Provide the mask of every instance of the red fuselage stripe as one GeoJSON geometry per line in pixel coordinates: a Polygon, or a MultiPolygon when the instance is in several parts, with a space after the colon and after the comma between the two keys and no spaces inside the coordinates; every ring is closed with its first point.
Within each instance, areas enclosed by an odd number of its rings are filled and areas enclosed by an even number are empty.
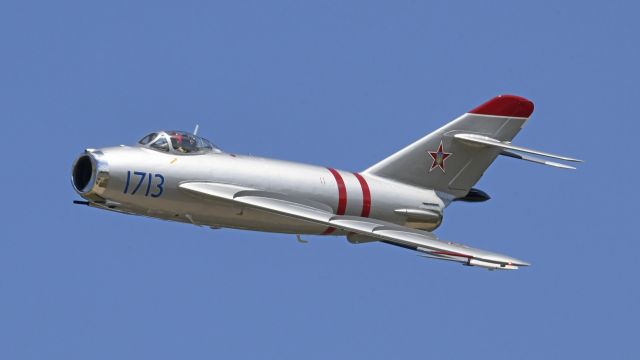
{"type": "Polygon", "coordinates": [[[371,196],[370,189],[367,182],[361,174],[357,173],[353,173],[358,180],[361,186],[363,195],[363,204],[361,214],[362,217],[368,217],[370,213],[371,205],[371,196]]]}
{"type": "Polygon", "coordinates": [[[337,183],[339,199],[338,206],[336,214],[339,215],[344,215],[346,211],[347,201],[347,195],[346,186],[344,181],[342,177],[337,170],[332,168],[328,168],[334,177],[337,183]]]}
{"type": "MultiPolygon", "coordinates": [[[[331,172],[335,179],[337,184],[338,190],[338,205],[336,213],[338,215],[344,215],[346,211],[347,201],[347,195],[346,186],[344,180],[337,170],[330,168],[326,168],[331,172]]],[[[335,228],[329,226],[321,235],[328,235],[334,232],[335,228]]]]}
{"type": "Polygon", "coordinates": [[[335,231],[336,229],[333,227],[329,227],[322,233],[320,234],[323,235],[329,235],[335,231]]]}

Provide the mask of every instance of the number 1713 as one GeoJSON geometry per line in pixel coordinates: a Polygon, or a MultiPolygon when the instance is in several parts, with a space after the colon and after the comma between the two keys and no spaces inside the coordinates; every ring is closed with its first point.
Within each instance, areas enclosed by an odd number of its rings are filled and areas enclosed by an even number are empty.
{"type": "Polygon", "coordinates": [[[123,192],[125,194],[135,195],[140,190],[144,183],[146,183],[144,194],[144,196],[150,196],[156,198],[162,195],[164,189],[163,187],[165,180],[163,175],[136,171],[127,171],[127,176],[125,186],[123,192]],[[159,179],[154,182],[154,179],[159,179]],[[132,188],[132,191],[128,191],[132,188]]]}

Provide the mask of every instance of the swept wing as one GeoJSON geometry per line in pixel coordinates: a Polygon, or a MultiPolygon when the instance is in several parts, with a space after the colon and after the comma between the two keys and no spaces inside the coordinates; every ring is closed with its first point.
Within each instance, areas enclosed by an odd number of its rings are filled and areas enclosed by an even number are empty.
{"type": "Polygon", "coordinates": [[[377,239],[386,243],[412,249],[421,252],[424,256],[437,259],[455,261],[471,266],[478,266],[490,269],[516,269],[520,266],[528,266],[526,262],[508,256],[473,248],[459,244],[439,240],[434,234],[375,219],[354,216],[336,215],[325,205],[304,199],[297,198],[278,193],[269,192],[233,185],[209,182],[186,182],[179,185],[181,189],[199,197],[226,201],[239,205],[316,223],[339,229],[343,231],[377,239]]]}

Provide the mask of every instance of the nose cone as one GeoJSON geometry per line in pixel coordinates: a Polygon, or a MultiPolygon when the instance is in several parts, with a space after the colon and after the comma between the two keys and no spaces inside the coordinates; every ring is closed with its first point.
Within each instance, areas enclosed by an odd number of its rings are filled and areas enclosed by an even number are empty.
{"type": "Polygon", "coordinates": [[[71,178],[72,185],[75,191],[81,196],[86,199],[95,201],[102,200],[101,194],[103,193],[107,185],[109,178],[109,166],[101,150],[86,149],[84,153],[79,156],[74,162],[72,167],[71,178]]]}

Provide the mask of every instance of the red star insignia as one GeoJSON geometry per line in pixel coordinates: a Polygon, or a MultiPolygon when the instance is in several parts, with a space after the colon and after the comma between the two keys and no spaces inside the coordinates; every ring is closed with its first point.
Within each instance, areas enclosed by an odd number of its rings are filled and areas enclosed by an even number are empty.
{"type": "Polygon", "coordinates": [[[438,148],[435,152],[428,151],[429,155],[433,158],[433,162],[429,170],[430,173],[434,168],[439,167],[442,171],[444,174],[445,170],[445,161],[448,157],[452,155],[452,153],[448,153],[444,151],[442,139],[438,148]]]}

